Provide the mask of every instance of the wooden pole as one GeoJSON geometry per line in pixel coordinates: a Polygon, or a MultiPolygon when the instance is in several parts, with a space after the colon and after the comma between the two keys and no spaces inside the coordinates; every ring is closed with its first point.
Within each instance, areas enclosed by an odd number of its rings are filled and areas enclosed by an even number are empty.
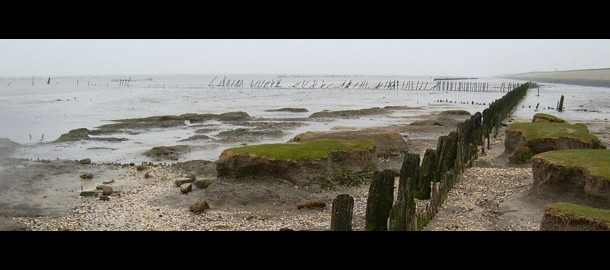
{"type": "Polygon", "coordinates": [[[412,230],[411,224],[415,213],[415,204],[413,195],[414,185],[418,178],[419,170],[419,154],[407,154],[403,162],[401,170],[401,174],[399,179],[398,196],[397,200],[390,212],[389,225],[389,231],[403,231],[412,230]]]}
{"type": "Polygon", "coordinates": [[[387,226],[389,214],[393,204],[394,188],[394,172],[391,170],[385,170],[382,172],[374,172],[368,195],[365,222],[365,230],[370,231],[386,231],[388,230],[387,226]]]}
{"type": "Polygon", "coordinates": [[[557,107],[558,112],[562,112],[563,110],[564,99],[564,95],[562,95],[559,102],[558,109],[557,107]]]}
{"type": "Polygon", "coordinates": [[[419,176],[418,180],[415,186],[415,198],[422,200],[426,200],[430,199],[431,191],[431,184],[435,177],[436,167],[437,162],[436,157],[436,152],[431,149],[427,149],[424,156],[420,169],[419,176]]]}
{"type": "Polygon", "coordinates": [[[350,195],[346,194],[339,194],[333,201],[331,217],[331,231],[352,231],[352,216],[353,212],[354,200],[350,195]]]}

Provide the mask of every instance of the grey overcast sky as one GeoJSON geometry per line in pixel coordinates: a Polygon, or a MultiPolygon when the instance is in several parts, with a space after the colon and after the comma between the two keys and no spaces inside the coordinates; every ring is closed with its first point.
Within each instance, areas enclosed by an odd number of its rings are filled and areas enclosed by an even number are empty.
{"type": "Polygon", "coordinates": [[[598,68],[610,68],[610,40],[422,40],[290,40],[276,39],[270,40],[223,40],[0,40],[0,76],[33,76],[131,74],[219,74],[242,73],[267,74],[335,74],[397,75],[448,75],[483,76],[522,72],[598,68]]]}

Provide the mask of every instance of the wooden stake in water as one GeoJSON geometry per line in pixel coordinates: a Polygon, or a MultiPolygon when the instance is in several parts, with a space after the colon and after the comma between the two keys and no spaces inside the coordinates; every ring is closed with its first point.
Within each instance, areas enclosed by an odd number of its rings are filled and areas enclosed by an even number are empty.
{"type": "Polygon", "coordinates": [[[559,111],[557,112],[562,112],[563,110],[564,99],[564,95],[562,95],[559,102],[557,110],[559,111]]]}

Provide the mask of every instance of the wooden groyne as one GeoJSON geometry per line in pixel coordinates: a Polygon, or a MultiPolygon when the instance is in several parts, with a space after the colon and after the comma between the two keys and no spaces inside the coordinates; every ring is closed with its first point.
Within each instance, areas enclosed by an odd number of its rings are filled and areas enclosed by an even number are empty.
{"type": "MultiPolygon", "coordinates": [[[[370,230],[422,230],[436,214],[450,191],[466,168],[471,167],[479,152],[478,147],[481,147],[481,151],[485,150],[484,139],[489,139],[491,134],[526,95],[530,84],[522,84],[517,86],[501,98],[493,102],[482,113],[478,112],[457,126],[456,130],[438,138],[436,149],[427,149],[420,165],[418,154],[407,154],[402,166],[400,176],[398,198],[392,207],[380,207],[378,202],[371,202],[370,200],[385,202],[391,201],[388,194],[388,188],[378,188],[380,179],[373,181],[369,191],[376,194],[369,194],[366,213],[366,219],[367,223],[365,229],[370,230]],[[423,210],[414,210],[413,198],[427,201],[423,210]],[[388,217],[388,227],[383,227],[383,222],[378,221],[379,217],[388,217]]],[[[382,174],[377,174],[376,178],[383,178],[382,174]]]]}

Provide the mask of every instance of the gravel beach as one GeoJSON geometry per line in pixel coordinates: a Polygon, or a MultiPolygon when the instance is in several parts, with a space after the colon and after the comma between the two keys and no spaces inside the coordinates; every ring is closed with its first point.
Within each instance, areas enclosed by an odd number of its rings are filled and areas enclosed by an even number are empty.
{"type": "MultiPolygon", "coordinates": [[[[198,231],[217,230],[268,230],[275,231],[285,228],[296,230],[328,230],[330,226],[330,212],[333,198],[340,193],[348,193],[355,198],[353,225],[353,230],[363,230],[368,188],[368,184],[353,188],[339,187],[331,191],[314,191],[310,193],[326,202],[326,208],[297,209],[295,204],[282,204],[274,206],[255,205],[235,206],[215,205],[210,203],[211,209],[201,214],[191,213],[187,206],[168,205],[157,203],[161,198],[183,196],[192,200],[198,198],[206,198],[208,190],[201,190],[182,196],[172,181],[182,175],[166,166],[153,166],[146,171],[155,176],[150,179],[142,179],[139,184],[120,187],[110,196],[110,200],[104,201],[97,198],[79,197],[79,204],[66,215],[59,217],[20,217],[15,219],[33,230],[151,230],[155,231],[174,230],[198,231]]],[[[532,182],[531,168],[507,168],[502,162],[503,141],[500,137],[493,142],[492,150],[478,160],[474,167],[467,169],[458,183],[451,191],[446,202],[436,216],[424,230],[537,230],[540,220],[518,220],[500,222],[502,213],[516,211],[508,206],[501,205],[505,199],[527,189],[532,182]]],[[[133,168],[127,173],[132,177],[141,177],[142,173],[133,168]]]]}
{"type": "MultiPolygon", "coordinates": [[[[38,217],[5,217],[8,221],[26,226],[32,230],[74,230],[165,231],[170,230],[203,231],[213,230],[226,231],[276,231],[282,229],[323,231],[330,229],[330,215],[333,198],[342,193],[348,193],[354,197],[353,230],[364,230],[364,222],[368,189],[368,184],[357,187],[337,187],[332,191],[309,190],[286,183],[258,183],[266,199],[275,197],[272,204],[222,204],[220,199],[210,201],[210,210],[197,214],[190,212],[188,204],[198,199],[214,198],[214,192],[227,192],[228,200],[234,200],[233,194],[226,190],[210,188],[206,190],[195,188],[190,194],[182,195],[174,184],[174,180],[183,177],[183,172],[167,166],[149,166],[146,171],[138,171],[134,166],[120,176],[131,180],[130,184],[119,185],[106,202],[97,198],[79,197],[77,204],[67,214],[57,217],[46,216],[38,217]],[[304,198],[317,198],[326,203],[326,208],[297,209],[298,201],[304,198]],[[281,197],[288,193],[299,194],[292,197],[281,197]],[[145,172],[153,176],[147,180],[143,176],[145,172]]],[[[423,230],[430,231],[489,231],[538,230],[544,206],[548,202],[532,198],[528,192],[533,182],[531,164],[509,165],[507,157],[502,154],[504,150],[504,135],[492,140],[492,149],[475,161],[473,167],[467,169],[449,194],[447,199],[437,214],[423,230]]],[[[606,124],[590,126],[593,132],[601,135],[609,130],[606,124]]],[[[252,183],[243,183],[232,188],[237,189],[252,185],[252,183]]],[[[608,136],[599,136],[606,144],[610,141],[608,136]]],[[[418,207],[423,205],[423,201],[417,201],[418,207]]]]}

